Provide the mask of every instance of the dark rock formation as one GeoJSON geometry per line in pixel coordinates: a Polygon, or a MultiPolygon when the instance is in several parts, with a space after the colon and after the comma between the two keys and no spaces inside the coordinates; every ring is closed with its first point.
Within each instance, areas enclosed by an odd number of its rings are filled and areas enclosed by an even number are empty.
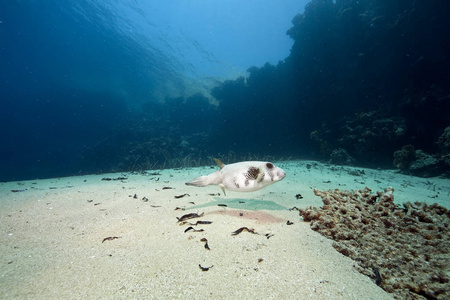
{"type": "MultiPolygon", "coordinates": [[[[343,1],[313,0],[306,7],[304,13],[298,15],[292,20],[293,26],[286,33],[295,40],[289,57],[275,66],[268,64],[260,68],[253,67],[249,69],[250,77],[227,82],[217,87],[212,94],[219,100],[220,121],[215,129],[220,140],[228,137],[231,146],[260,151],[268,148],[272,154],[286,154],[314,158],[329,161],[334,149],[344,149],[353,160],[348,162],[371,167],[391,168],[394,152],[409,144],[436,158],[444,142],[440,144],[435,143],[446,127],[450,126],[450,85],[450,61],[447,53],[450,53],[450,20],[447,16],[450,11],[450,2],[420,1],[348,0],[343,1]]],[[[448,172],[448,165],[444,164],[445,169],[440,167],[433,171],[418,171],[413,174],[435,174],[448,172]]]]}
{"type": "Polygon", "coordinates": [[[404,173],[424,177],[428,177],[437,176],[441,174],[449,175],[445,173],[448,172],[449,168],[448,160],[450,156],[449,154],[443,155],[435,154],[434,156],[427,153],[421,150],[415,150],[412,145],[406,145],[400,150],[394,152],[394,160],[393,162],[394,166],[404,173]]]}
{"type": "Polygon", "coordinates": [[[339,148],[338,149],[334,149],[330,155],[330,159],[329,163],[341,165],[353,165],[355,160],[351,157],[345,149],[339,148]]]}

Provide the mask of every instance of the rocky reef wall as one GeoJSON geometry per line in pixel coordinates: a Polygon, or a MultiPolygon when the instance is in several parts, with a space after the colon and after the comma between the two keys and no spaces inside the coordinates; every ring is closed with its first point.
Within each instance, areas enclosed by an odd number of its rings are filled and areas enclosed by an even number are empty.
{"type": "Polygon", "coordinates": [[[420,176],[433,176],[448,173],[450,169],[449,149],[439,142],[446,137],[446,129],[450,124],[450,88],[448,84],[450,80],[450,39],[448,34],[450,3],[442,1],[330,0],[313,0],[308,3],[303,14],[298,14],[292,21],[293,25],[286,33],[295,40],[290,55],[276,66],[267,65],[249,68],[249,77],[226,82],[212,90],[212,94],[219,102],[219,119],[223,121],[215,125],[216,134],[211,139],[211,147],[221,147],[225,138],[230,141],[227,145],[239,145],[247,149],[270,149],[272,153],[290,151],[290,155],[301,155],[334,163],[386,168],[399,167],[394,161],[394,153],[409,145],[423,152],[426,158],[418,152],[417,163],[410,168],[398,168],[403,172],[420,176]]]}

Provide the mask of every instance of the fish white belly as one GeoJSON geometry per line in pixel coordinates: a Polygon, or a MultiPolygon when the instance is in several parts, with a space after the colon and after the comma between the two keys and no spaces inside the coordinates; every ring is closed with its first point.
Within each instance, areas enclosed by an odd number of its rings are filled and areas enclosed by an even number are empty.
{"type": "Polygon", "coordinates": [[[246,192],[250,192],[258,190],[264,187],[264,185],[259,184],[254,180],[246,180],[245,177],[243,178],[231,178],[227,179],[229,180],[224,180],[223,183],[222,183],[225,189],[232,191],[246,192]]]}

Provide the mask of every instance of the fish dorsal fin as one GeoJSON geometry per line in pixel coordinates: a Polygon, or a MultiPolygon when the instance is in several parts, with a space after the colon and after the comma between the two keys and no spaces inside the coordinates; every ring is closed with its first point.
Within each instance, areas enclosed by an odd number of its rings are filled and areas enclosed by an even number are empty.
{"type": "Polygon", "coordinates": [[[222,161],[216,158],[214,158],[214,160],[220,168],[221,170],[225,165],[222,161]]]}

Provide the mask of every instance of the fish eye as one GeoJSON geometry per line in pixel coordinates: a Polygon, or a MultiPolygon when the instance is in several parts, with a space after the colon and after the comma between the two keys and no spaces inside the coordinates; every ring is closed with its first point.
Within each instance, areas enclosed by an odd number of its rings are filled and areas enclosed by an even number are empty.
{"type": "Polygon", "coordinates": [[[266,163],[266,167],[269,169],[271,169],[275,166],[271,163],[266,163]]]}

